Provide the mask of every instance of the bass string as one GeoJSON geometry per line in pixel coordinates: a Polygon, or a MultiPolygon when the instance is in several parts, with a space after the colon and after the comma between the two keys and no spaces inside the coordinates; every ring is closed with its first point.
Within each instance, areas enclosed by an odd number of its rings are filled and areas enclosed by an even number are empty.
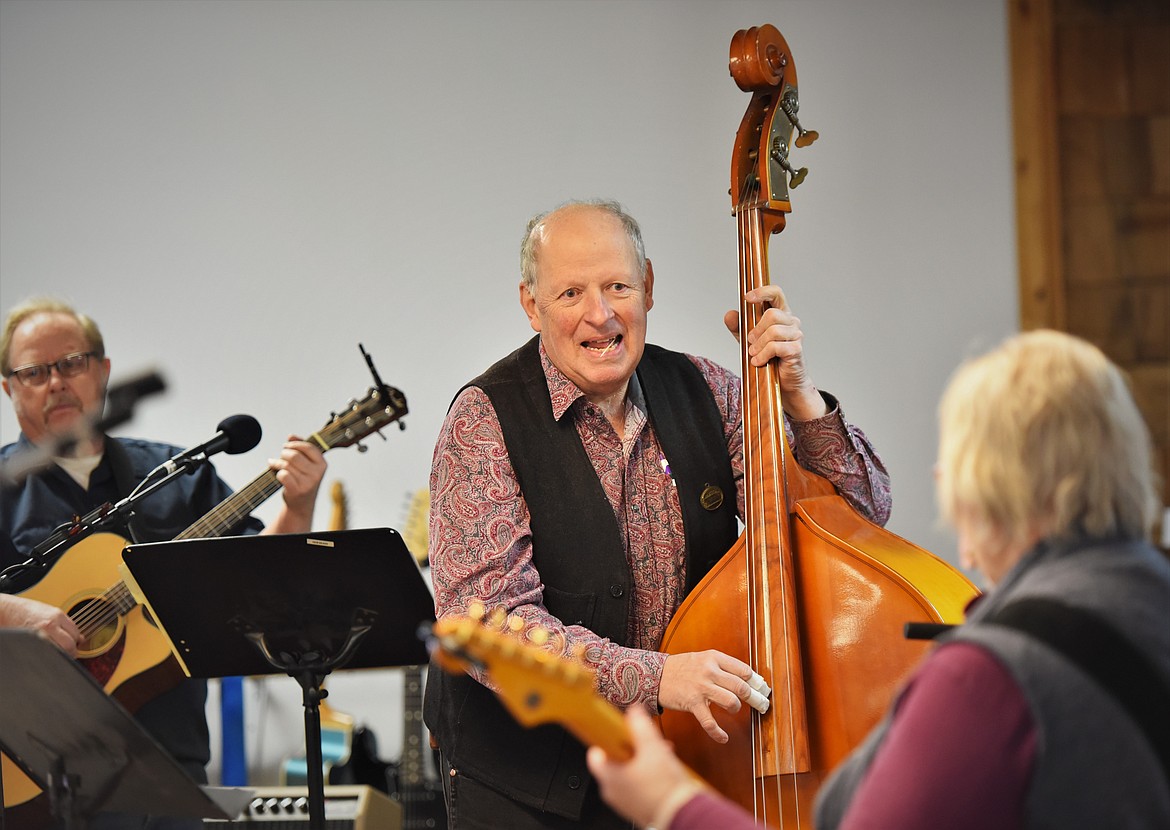
{"type": "MultiPolygon", "coordinates": [[[[749,554],[748,609],[751,660],[753,667],[765,666],[773,689],[772,706],[765,716],[752,711],[752,736],[755,777],[754,787],[757,817],[768,822],[767,780],[762,774],[767,751],[777,760],[781,757],[780,736],[786,733],[790,750],[795,754],[797,730],[791,702],[796,693],[791,684],[792,632],[788,631],[789,615],[781,613],[779,638],[769,611],[772,606],[767,553],[774,550],[783,555],[784,526],[788,516],[783,464],[786,460],[784,425],[778,378],[772,365],[752,367],[747,349],[746,333],[762,317],[760,306],[741,301],[741,341],[743,352],[745,411],[745,461],[749,470],[747,545],[749,554]],[[764,717],[783,718],[777,729],[764,730],[764,717]],[[777,641],[783,646],[782,667],[775,664],[777,641]],[[766,745],[765,734],[771,734],[771,745],[766,745]],[[764,503],[773,497],[778,505],[764,503]]],[[[756,208],[738,210],[741,244],[741,294],[767,284],[767,236],[756,208]]],[[[782,776],[775,776],[776,802],[781,806],[788,795],[782,776]]],[[[779,579],[780,608],[789,608],[786,579],[779,579]]],[[[743,190],[746,195],[758,196],[758,184],[743,190]]],[[[791,782],[791,798],[797,797],[795,774],[791,782]]],[[[780,824],[785,824],[781,809],[780,824]]]]}

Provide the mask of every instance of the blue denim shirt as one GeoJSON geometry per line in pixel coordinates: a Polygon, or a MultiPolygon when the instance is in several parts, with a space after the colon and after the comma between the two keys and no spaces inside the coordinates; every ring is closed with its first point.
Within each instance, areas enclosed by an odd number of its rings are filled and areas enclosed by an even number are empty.
{"type": "MultiPolygon", "coordinates": [[[[107,451],[91,475],[87,491],[55,463],[31,475],[18,484],[0,489],[0,570],[27,560],[32,550],[59,526],[104,504],[120,502],[151,470],[183,450],[179,447],[137,439],[106,438],[107,451]]],[[[102,528],[137,542],[172,540],[233,493],[208,463],[167,483],[140,501],[128,526],[102,528]]],[[[211,754],[205,713],[206,683],[201,680],[188,680],[149,701],[135,713],[137,720],[199,781],[206,782],[205,766],[211,754]]],[[[0,449],[0,465],[33,447],[22,434],[21,439],[0,449]]],[[[235,534],[259,532],[263,523],[250,516],[231,532],[235,534]]],[[[23,591],[42,577],[37,570],[8,590],[23,591]]],[[[104,590],[108,585],[92,586],[104,590]]]]}
{"type": "MultiPolygon", "coordinates": [[[[106,442],[114,444],[91,475],[89,489],[85,490],[63,470],[54,464],[28,477],[18,485],[0,490],[0,569],[27,559],[33,549],[50,535],[56,527],[107,503],[116,504],[157,466],[180,452],[180,447],[138,439],[108,438],[106,442]],[[120,483],[110,457],[114,453],[120,454],[127,463],[120,483]]],[[[229,496],[233,491],[218,476],[211,464],[202,466],[172,480],[140,501],[129,526],[103,528],[137,542],[171,540],[229,496]]],[[[6,462],[33,447],[22,435],[19,441],[0,448],[0,463],[6,462]]],[[[248,518],[233,533],[258,532],[263,526],[257,519],[248,518]]]]}

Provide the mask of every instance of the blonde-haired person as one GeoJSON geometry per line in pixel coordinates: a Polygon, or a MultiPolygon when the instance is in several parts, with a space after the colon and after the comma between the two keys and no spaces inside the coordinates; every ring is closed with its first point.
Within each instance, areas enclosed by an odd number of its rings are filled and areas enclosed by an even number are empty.
{"type": "MultiPolygon", "coordinates": [[[[894,702],[886,718],[820,789],[817,816],[819,830],[870,828],[1128,828],[1170,828],[1170,563],[1149,541],[1158,505],[1150,437],[1120,371],[1093,345],[1065,333],[1038,331],[1014,336],[989,353],[960,367],[941,400],[937,485],[940,513],[957,529],[961,560],[985,576],[990,590],[968,610],[967,623],[947,633],[894,702]]],[[[600,750],[591,750],[590,765],[611,805],[641,821],[676,830],[710,826],[714,814],[726,830],[753,827],[752,819],[707,791],[697,791],[654,731],[635,719],[631,725],[639,750],[630,764],[609,762],[600,750]],[[649,804],[633,784],[653,763],[657,768],[649,804]]]]}

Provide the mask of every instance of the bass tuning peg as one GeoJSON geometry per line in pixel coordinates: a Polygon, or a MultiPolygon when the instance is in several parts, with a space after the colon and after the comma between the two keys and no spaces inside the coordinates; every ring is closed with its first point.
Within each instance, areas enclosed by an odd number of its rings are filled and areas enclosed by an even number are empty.
{"type": "Polygon", "coordinates": [[[789,174],[789,187],[795,189],[803,182],[808,173],[808,168],[794,168],[789,161],[787,153],[788,148],[786,142],[777,137],[773,141],[771,157],[775,162],[789,174]]]}
{"type": "Polygon", "coordinates": [[[800,123],[797,114],[799,107],[799,102],[792,90],[788,90],[783,97],[781,103],[781,108],[799,134],[794,143],[796,147],[804,148],[812,144],[819,136],[818,132],[804,129],[800,123]]]}

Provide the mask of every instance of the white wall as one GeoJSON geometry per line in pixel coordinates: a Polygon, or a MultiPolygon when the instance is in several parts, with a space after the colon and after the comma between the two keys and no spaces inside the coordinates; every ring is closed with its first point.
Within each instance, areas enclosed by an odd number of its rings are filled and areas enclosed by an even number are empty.
{"type": "MultiPolygon", "coordinates": [[[[370,452],[332,451],[328,479],[342,479],[349,493],[351,526],[400,525],[409,493],[426,486],[432,443],[453,391],[530,334],[517,302],[517,247],[528,216],[570,197],[617,197],[640,219],[657,278],[650,338],[737,366],[736,348],[719,320],[735,303],[735,232],[727,194],[731,142],[748,99],[727,76],[727,48],[735,29],[769,22],[779,26],[795,52],[804,122],[822,139],[794,157],[810,169],[784,233],[773,239],[772,272],[805,324],[809,364],[819,385],[840,395],[848,416],[875,440],[894,478],[895,510],[890,528],[953,561],[954,540],[935,524],[931,490],[935,403],[950,371],[962,357],[1016,329],[1017,311],[1004,5],[990,0],[696,0],[621,2],[424,2],[4,0],[0,7],[0,305],[5,309],[35,293],[64,295],[101,322],[117,377],[156,366],[170,383],[167,395],[147,401],[124,431],[188,446],[206,438],[228,413],[253,413],[267,430],[260,449],[216,462],[224,477],[238,488],[260,472],[287,432],[311,432],[370,383],[356,343],[365,343],[385,380],[406,392],[411,408],[407,429],[370,442],[370,452]]],[[[377,723],[384,754],[397,754],[400,684],[366,679],[348,700],[339,676],[333,703],[377,723]]],[[[286,679],[293,722],[264,730],[295,744],[300,691],[286,679]]],[[[6,404],[0,412],[0,440],[12,441],[19,430],[6,404]]]]}

